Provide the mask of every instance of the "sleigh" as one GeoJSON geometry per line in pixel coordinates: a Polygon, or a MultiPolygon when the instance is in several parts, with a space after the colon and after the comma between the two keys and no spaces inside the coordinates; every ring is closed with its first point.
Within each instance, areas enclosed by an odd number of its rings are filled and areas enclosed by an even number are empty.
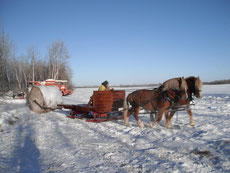
{"type": "Polygon", "coordinates": [[[75,119],[75,118],[82,119],[86,119],[87,122],[101,122],[113,120],[118,120],[123,118],[123,111],[122,113],[123,104],[125,97],[125,90],[115,90],[111,91],[94,91],[92,96],[89,101],[88,104],[70,105],[57,105],[62,107],[65,109],[69,109],[71,113],[67,116],[70,118],[75,119]]]}

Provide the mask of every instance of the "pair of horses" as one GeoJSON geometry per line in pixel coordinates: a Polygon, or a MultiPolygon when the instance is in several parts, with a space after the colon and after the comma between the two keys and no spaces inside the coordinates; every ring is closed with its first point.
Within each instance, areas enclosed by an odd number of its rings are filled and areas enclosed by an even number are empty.
{"type": "Polygon", "coordinates": [[[199,77],[192,76],[187,78],[174,78],[166,81],[159,87],[155,89],[151,90],[138,90],[133,92],[128,95],[124,102],[123,109],[124,107],[124,113],[123,113],[125,125],[129,125],[128,121],[131,114],[133,114],[139,125],[142,129],[144,127],[144,123],[139,119],[139,113],[141,108],[145,109],[146,111],[150,111],[150,127],[156,126],[161,120],[165,113],[166,125],[167,128],[172,128],[171,120],[174,115],[176,111],[173,107],[181,105],[187,105],[186,110],[190,117],[190,125],[194,126],[195,124],[193,119],[191,110],[189,104],[194,94],[199,99],[201,96],[202,83],[199,77]],[[158,119],[154,120],[153,114],[157,112],[157,118],[158,119]],[[130,104],[131,108],[128,108],[130,104]],[[170,114],[169,116],[169,112],[171,112],[170,114]]]}

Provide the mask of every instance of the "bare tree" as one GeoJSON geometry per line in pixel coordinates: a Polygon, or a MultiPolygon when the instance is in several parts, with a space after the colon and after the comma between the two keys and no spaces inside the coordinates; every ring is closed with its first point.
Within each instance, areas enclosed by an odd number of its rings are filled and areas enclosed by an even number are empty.
{"type": "Polygon", "coordinates": [[[3,31],[0,35],[0,93],[5,92],[11,90],[18,91],[25,91],[28,86],[29,81],[37,81],[35,80],[43,81],[49,78],[58,79],[63,79],[68,80],[71,85],[72,71],[68,65],[67,61],[69,56],[67,49],[65,46],[63,41],[56,41],[49,47],[48,52],[48,62],[45,58],[43,59],[39,59],[38,52],[35,47],[31,47],[28,49],[27,56],[21,55],[23,56],[17,57],[15,55],[15,51],[16,49],[13,42],[9,40],[8,34],[7,37],[3,31]]]}
{"type": "Polygon", "coordinates": [[[12,68],[10,64],[10,58],[11,60],[13,56],[14,57],[15,52],[15,48],[14,43],[10,40],[8,35],[5,35],[4,31],[2,31],[0,35],[0,82],[0,90],[3,91],[7,91],[10,89],[12,81],[13,75],[11,70],[12,68]]]}
{"type": "Polygon", "coordinates": [[[31,72],[31,67],[28,57],[24,56],[21,56],[20,59],[20,66],[23,78],[22,82],[23,84],[23,90],[28,87],[28,84],[31,79],[31,74],[30,76],[31,72]]]}
{"type": "Polygon", "coordinates": [[[14,58],[12,61],[13,71],[14,69],[15,77],[17,82],[17,86],[20,92],[21,90],[22,92],[22,73],[20,61],[14,58]]]}
{"type": "Polygon", "coordinates": [[[60,69],[60,73],[59,78],[60,79],[68,80],[67,86],[69,89],[73,88],[72,79],[72,71],[68,64],[62,64],[60,69]]]}
{"type": "Polygon", "coordinates": [[[36,65],[38,60],[38,56],[39,57],[37,49],[33,46],[31,46],[28,50],[28,60],[30,64],[31,68],[30,69],[30,74],[32,74],[32,77],[31,75],[30,80],[34,81],[38,79],[37,78],[38,74],[36,73],[37,69],[37,65],[36,65]]]}
{"type": "Polygon", "coordinates": [[[36,67],[37,80],[42,81],[43,81],[49,78],[49,67],[47,61],[43,60],[38,60],[36,63],[36,65],[37,69],[36,67]]]}
{"type": "Polygon", "coordinates": [[[33,46],[31,46],[28,50],[28,57],[30,61],[30,63],[32,67],[31,69],[32,73],[32,79],[30,80],[35,81],[36,80],[35,77],[36,73],[35,75],[35,65],[38,58],[38,53],[35,47],[33,46]]]}
{"type": "Polygon", "coordinates": [[[61,67],[62,64],[66,64],[67,60],[69,57],[69,55],[66,47],[65,46],[63,41],[55,41],[51,46],[48,51],[49,61],[49,66],[50,78],[54,79],[58,79],[59,78],[59,74],[61,67]]]}

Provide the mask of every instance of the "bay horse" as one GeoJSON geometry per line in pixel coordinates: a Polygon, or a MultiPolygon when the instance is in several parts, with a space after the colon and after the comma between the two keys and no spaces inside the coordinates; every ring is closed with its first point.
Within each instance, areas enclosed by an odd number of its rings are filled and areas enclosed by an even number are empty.
{"type": "MultiPolygon", "coordinates": [[[[195,125],[195,123],[193,119],[192,112],[189,106],[190,103],[193,99],[193,95],[198,98],[201,98],[202,96],[201,92],[203,84],[202,83],[199,77],[198,77],[190,76],[192,77],[185,78],[188,88],[187,92],[188,96],[188,98],[187,100],[183,100],[179,98],[179,99],[175,106],[188,105],[185,108],[190,118],[190,125],[193,126],[195,125]]],[[[166,125],[169,129],[170,128],[172,127],[171,123],[171,119],[172,119],[177,110],[172,108],[170,115],[169,116],[169,112],[165,112],[166,125]]]]}
{"type": "Polygon", "coordinates": [[[187,100],[188,99],[187,90],[187,84],[184,78],[174,78],[165,82],[159,87],[155,89],[151,90],[137,90],[129,94],[125,100],[123,105],[124,111],[123,115],[124,117],[124,123],[128,126],[129,117],[132,113],[133,114],[138,123],[138,124],[142,129],[144,126],[143,122],[139,119],[139,112],[141,108],[141,107],[148,111],[153,112],[157,112],[158,116],[157,115],[157,120],[154,122],[152,115],[150,118],[150,127],[152,127],[156,125],[161,121],[163,114],[164,113],[168,111],[172,104],[174,102],[179,99],[183,100],[187,100]],[[129,108],[129,103],[131,106],[130,110],[129,108]]]}

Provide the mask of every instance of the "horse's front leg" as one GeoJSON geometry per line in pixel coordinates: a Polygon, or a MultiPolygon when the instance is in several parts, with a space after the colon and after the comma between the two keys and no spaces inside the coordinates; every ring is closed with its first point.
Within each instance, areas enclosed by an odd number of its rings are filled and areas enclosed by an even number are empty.
{"type": "MultiPolygon", "coordinates": [[[[172,128],[172,127],[170,120],[169,116],[170,117],[169,115],[169,111],[166,111],[165,114],[165,118],[166,122],[165,126],[168,128],[172,128]]],[[[171,114],[170,113],[170,115],[171,115],[171,114]]]]}
{"type": "Polygon", "coordinates": [[[139,127],[144,128],[144,124],[139,118],[140,106],[136,107],[135,111],[134,116],[138,123],[139,127]]]}
{"type": "Polygon", "coordinates": [[[190,124],[191,126],[195,126],[195,123],[193,119],[192,112],[190,108],[187,108],[186,110],[189,115],[190,119],[190,124]]]}
{"type": "Polygon", "coordinates": [[[169,111],[167,111],[165,112],[166,126],[168,128],[172,128],[171,120],[175,113],[175,111],[172,111],[169,116],[169,111]]]}

